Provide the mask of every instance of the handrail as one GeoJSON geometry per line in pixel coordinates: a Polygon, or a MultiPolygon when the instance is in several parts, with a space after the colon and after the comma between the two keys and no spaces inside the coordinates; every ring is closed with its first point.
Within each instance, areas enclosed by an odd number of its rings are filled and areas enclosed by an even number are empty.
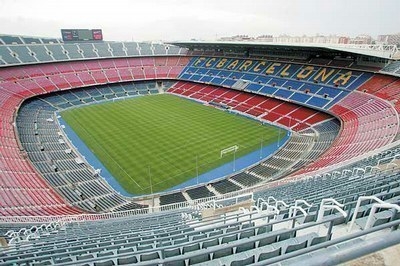
{"type": "Polygon", "coordinates": [[[279,201],[276,201],[275,205],[277,208],[280,204],[281,205],[285,207],[289,207],[288,203],[287,205],[283,200],[278,200],[279,201]]]}
{"type": "Polygon", "coordinates": [[[344,204],[341,204],[334,199],[333,198],[329,198],[327,199],[322,199],[318,213],[317,221],[322,221],[324,216],[325,210],[332,209],[334,209],[340,212],[345,218],[347,217],[347,213],[342,209],[344,206],[344,204]],[[329,205],[332,204],[334,205],[329,205]]]}
{"type": "Polygon", "coordinates": [[[261,211],[259,207],[254,205],[253,204],[250,208],[250,212],[254,211],[255,209],[257,212],[258,213],[262,212],[261,211]]]}
{"type": "Polygon", "coordinates": [[[325,198],[327,199],[322,199],[321,201],[321,205],[324,205],[328,203],[332,203],[342,208],[343,206],[344,208],[344,204],[339,203],[339,202],[332,198],[325,198]]]}
{"type": "Polygon", "coordinates": [[[354,173],[349,169],[343,169],[342,172],[342,176],[341,174],[342,178],[345,174],[350,173],[354,173]]]}
{"type": "Polygon", "coordinates": [[[360,207],[362,201],[369,200],[373,200],[377,202],[382,204],[385,203],[385,202],[374,196],[360,196],[357,201],[357,203],[353,213],[353,216],[349,226],[348,231],[349,232],[351,231],[355,222],[358,211],[360,207]]]}
{"type": "Polygon", "coordinates": [[[236,191],[231,193],[194,200],[190,202],[180,202],[162,206],[142,208],[123,211],[118,212],[100,213],[88,213],[73,215],[44,216],[0,216],[0,223],[46,223],[53,222],[61,220],[67,222],[78,222],[91,220],[114,219],[122,218],[132,216],[142,215],[152,213],[157,213],[153,210],[157,210],[158,213],[165,211],[196,209],[199,204],[213,204],[213,200],[229,199],[239,197],[241,198],[246,197],[253,197],[253,193],[251,191],[247,191],[245,195],[243,190],[240,194],[236,191]]]}
{"type": "Polygon", "coordinates": [[[298,199],[300,200],[295,200],[295,206],[299,206],[299,204],[303,204],[307,206],[307,207],[311,207],[313,205],[311,204],[310,204],[306,201],[302,199],[298,199]]]}
{"type": "Polygon", "coordinates": [[[291,206],[289,209],[289,217],[293,217],[296,216],[296,211],[298,210],[302,212],[304,216],[304,217],[308,216],[308,214],[302,207],[298,206],[291,206]]]}
{"type": "Polygon", "coordinates": [[[365,174],[365,169],[358,167],[354,167],[352,173],[353,176],[359,173],[358,172],[358,171],[362,171],[363,174],[365,174]]]}
{"type": "Polygon", "coordinates": [[[274,202],[278,201],[272,196],[268,196],[267,201],[269,205],[271,199],[272,201],[273,199],[273,203],[274,202]]]}
{"type": "Polygon", "coordinates": [[[367,229],[371,228],[373,224],[373,217],[376,212],[378,208],[393,209],[394,209],[400,212],[400,206],[395,204],[387,203],[375,203],[377,204],[373,204],[366,224],[364,230],[367,229]]]}
{"type": "Polygon", "coordinates": [[[265,211],[268,214],[273,214],[275,219],[278,214],[279,216],[280,211],[277,207],[273,205],[269,205],[266,201],[262,202],[260,207],[260,211],[263,211],[263,206],[265,205],[267,207],[265,211]]]}
{"type": "Polygon", "coordinates": [[[239,207],[239,209],[238,210],[242,212],[244,213],[242,214],[245,214],[249,212],[249,210],[243,207],[239,207]]]}
{"type": "MultiPolygon", "coordinates": [[[[361,231],[350,234],[318,244],[302,249],[292,252],[288,253],[260,262],[254,264],[255,266],[268,265],[272,264],[305,254],[319,250],[347,241],[386,229],[387,228],[397,226],[400,224],[400,220],[396,220],[391,222],[374,227],[369,229],[365,231],[361,231]]],[[[334,265],[345,262],[346,260],[339,261],[341,256],[335,256],[336,263],[324,263],[319,259],[322,257],[315,257],[315,258],[316,264],[309,264],[309,260],[312,260],[314,257],[310,257],[308,261],[307,258],[304,265],[334,265]]],[[[400,242],[400,233],[398,231],[393,234],[387,235],[390,237],[390,241],[381,241],[380,244],[386,244],[386,248],[400,242]]],[[[372,251],[370,250],[364,249],[364,255],[369,254],[380,249],[378,245],[373,245],[374,249],[372,251]]],[[[325,253],[324,256],[326,259],[326,255],[331,253],[325,253]]],[[[359,253],[357,257],[361,256],[359,253]]],[[[343,256],[343,253],[340,254],[343,256]]]]}
{"type": "Polygon", "coordinates": [[[268,205],[270,206],[267,206],[267,211],[271,212],[277,215],[279,215],[280,211],[278,208],[272,205],[268,205]]]}
{"type": "Polygon", "coordinates": [[[260,202],[261,204],[265,202],[266,203],[267,203],[263,198],[259,197],[257,200],[257,205],[255,206],[260,206],[260,202]]]}

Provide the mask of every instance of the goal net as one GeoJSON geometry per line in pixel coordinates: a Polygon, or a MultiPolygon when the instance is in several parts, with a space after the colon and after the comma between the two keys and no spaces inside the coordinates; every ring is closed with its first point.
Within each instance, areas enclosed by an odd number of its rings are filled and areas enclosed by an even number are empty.
{"type": "Polygon", "coordinates": [[[238,145],[234,145],[234,146],[229,147],[221,150],[220,153],[220,158],[222,158],[225,154],[233,152],[236,152],[239,148],[239,146],[238,145]]]}

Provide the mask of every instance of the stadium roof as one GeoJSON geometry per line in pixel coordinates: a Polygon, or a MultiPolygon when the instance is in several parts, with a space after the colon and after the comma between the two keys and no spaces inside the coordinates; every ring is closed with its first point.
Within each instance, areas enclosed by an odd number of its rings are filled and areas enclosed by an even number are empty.
{"type": "Polygon", "coordinates": [[[243,52],[256,49],[256,50],[260,51],[264,50],[265,52],[272,51],[300,51],[312,53],[316,53],[316,52],[346,56],[351,55],[360,56],[367,56],[395,60],[400,59],[400,53],[395,45],[376,45],[354,44],[334,44],[312,43],[282,43],[260,42],[215,41],[178,41],[176,42],[172,42],[172,44],[191,49],[204,49],[208,50],[213,49],[217,49],[221,50],[226,49],[231,49],[237,51],[243,50],[243,52]]]}

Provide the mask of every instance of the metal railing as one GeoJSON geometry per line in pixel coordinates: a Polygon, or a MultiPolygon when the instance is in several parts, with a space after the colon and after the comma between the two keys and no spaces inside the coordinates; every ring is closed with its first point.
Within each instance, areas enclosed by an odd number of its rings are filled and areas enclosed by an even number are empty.
{"type": "Polygon", "coordinates": [[[242,190],[240,191],[232,192],[227,194],[194,200],[189,202],[180,202],[167,205],[128,210],[119,212],[99,213],[89,213],[74,215],[66,215],[44,216],[0,216],[0,223],[46,223],[59,221],[70,222],[78,222],[102,220],[106,220],[130,217],[152,213],[168,211],[180,210],[195,209],[197,205],[204,203],[212,203],[216,200],[243,198],[245,196],[251,195],[252,199],[252,191],[246,192],[242,190]]]}

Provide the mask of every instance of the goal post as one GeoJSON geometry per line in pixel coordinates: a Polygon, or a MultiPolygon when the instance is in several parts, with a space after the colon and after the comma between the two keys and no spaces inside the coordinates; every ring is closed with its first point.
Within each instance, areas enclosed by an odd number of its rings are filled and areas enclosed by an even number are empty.
{"type": "Polygon", "coordinates": [[[238,145],[234,145],[234,146],[229,147],[221,150],[220,153],[220,158],[222,158],[226,153],[235,152],[239,149],[239,146],[238,145]]]}

